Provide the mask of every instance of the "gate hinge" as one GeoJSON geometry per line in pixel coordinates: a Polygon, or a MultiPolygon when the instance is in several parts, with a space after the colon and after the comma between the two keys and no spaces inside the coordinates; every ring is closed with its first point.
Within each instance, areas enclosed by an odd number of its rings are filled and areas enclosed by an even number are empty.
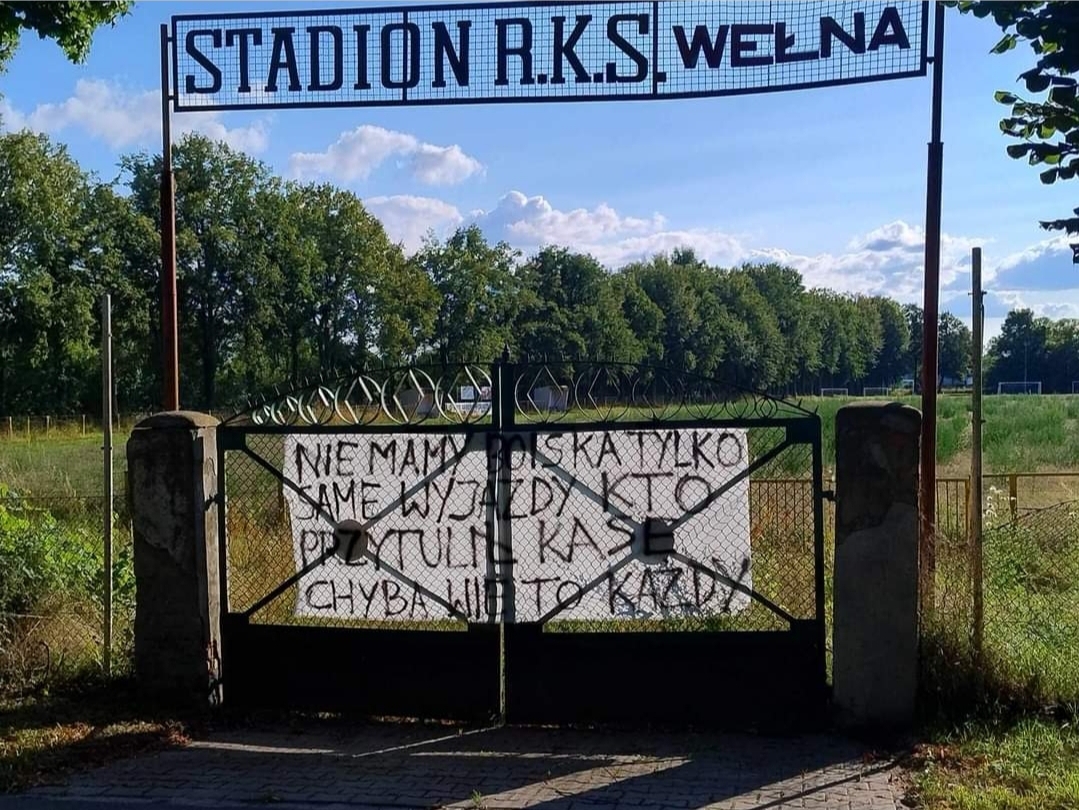
{"type": "Polygon", "coordinates": [[[834,503],[836,499],[835,496],[835,492],[832,490],[822,490],[821,496],[824,500],[828,500],[834,503]]]}

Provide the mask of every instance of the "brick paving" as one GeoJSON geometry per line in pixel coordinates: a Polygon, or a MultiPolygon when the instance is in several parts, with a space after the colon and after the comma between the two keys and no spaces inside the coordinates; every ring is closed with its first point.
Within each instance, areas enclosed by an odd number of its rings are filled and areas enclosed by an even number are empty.
{"type": "Polygon", "coordinates": [[[180,749],[128,760],[75,776],[67,783],[34,789],[32,796],[109,800],[126,799],[197,803],[283,803],[328,808],[409,808],[587,810],[670,808],[729,810],[898,810],[903,791],[897,766],[867,756],[866,749],[850,741],[828,736],[763,737],[731,734],[649,734],[530,729],[498,729],[462,732],[413,726],[375,726],[345,732],[316,729],[290,733],[254,731],[219,733],[180,749]]]}

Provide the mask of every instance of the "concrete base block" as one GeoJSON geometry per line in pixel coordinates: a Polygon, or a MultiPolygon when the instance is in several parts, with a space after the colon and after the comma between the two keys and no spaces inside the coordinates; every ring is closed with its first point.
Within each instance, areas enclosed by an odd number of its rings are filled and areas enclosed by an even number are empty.
{"type": "Polygon", "coordinates": [[[913,723],[917,688],[918,646],[918,483],[920,412],[900,405],[870,403],[841,408],[836,420],[836,540],[834,578],[833,665],[834,698],[841,722],[849,727],[904,728],[913,723]]]}
{"type": "Polygon", "coordinates": [[[206,704],[220,651],[220,592],[217,507],[218,486],[216,430],[217,420],[202,413],[177,412],[157,414],[137,423],[127,443],[129,498],[132,518],[134,563],[136,580],[135,673],[140,688],[156,698],[189,705],[206,704]]]}

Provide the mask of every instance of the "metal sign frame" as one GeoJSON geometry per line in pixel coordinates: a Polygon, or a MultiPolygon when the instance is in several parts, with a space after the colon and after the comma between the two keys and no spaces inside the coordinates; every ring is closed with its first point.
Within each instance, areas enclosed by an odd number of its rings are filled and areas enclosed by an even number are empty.
{"type": "Polygon", "coordinates": [[[658,0],[534,0],[530,2],[441,4],[350,9],[178,15],[171,17],[172,102],[174,112],[306,108],[457,105],[466,104],[673,100],[788,91],[926,76],[928,61],[928,3],[915,0],[879,0],[773,4],[658,0]],[[910,52],[896,57],[888,45],[910,52]],[[212,85],[200,87],[198,79],[208,77],[212,85]],[[510,62],[521,74],[510,79],[510,62]],[[283,71],[289,87],[277,84],[283,71]],[[267,84],[253,81],[268,73],[267,84]],[[234,82],[226,89],[223,73],[234,82]],[[201,78],[185,71],[198,68],[201,78]]]}

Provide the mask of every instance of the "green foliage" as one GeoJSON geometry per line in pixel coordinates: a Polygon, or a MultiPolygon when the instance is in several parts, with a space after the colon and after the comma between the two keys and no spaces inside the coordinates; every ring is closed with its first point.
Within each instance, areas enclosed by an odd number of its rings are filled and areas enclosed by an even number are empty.
{"type": "Polygon", "coordinates": [[[431,239],[411,260],[412,267],[426,275],[437,294],[439,302],[433,340],[438,360],[463,359],[493,360],[507,346],[515,350],[517,346],[516,329],[521,303],[520,282],[513,272],[517,253],[507,244],[489,245],[477,225],[458,230],[443,243],[431,239]]]}
{"type": "MultiPolygon", "coordinates": [[[[149,310],[136,285],[151,283],[140,275],[146,266],[146,251],[139,251],[139,237],[154,239],[152,225],[137,220],[124,200],[107,187],[95,184],[65,151],[44,136],[23,132],[0,136],[0,411],[30,411],[49,401],[54,412],[78,410],[87,400],[100,399],[99,330],[96,300],[103,288],[117,292],[117,361],[142,369],[145,365],[132,359],[139,354],[130,341],[146,339],[149,310]]],[[[123,386],[117,393],[138,396],[140,386],[123,386]]]]}
{"type": "Polygon", "coordinates": [[[36,32],[41,39],[53,39],[72,62],[82,63],[88,54],[94,33],[102,25],[114,25],[118,19],[128,14],[133,4],[130,0],[110,0],[106,1],[70,0],[66,2],[13,2],[6,0],[0,4],[0,73],[17,49],[21,33],[25,30],[36,32]]]}
{"type": "Polygon", "coordinates": [[[938,370],[942,386],[944,377],[954,380],[964,380],[970,372],[972,338],[970,330],[953,314],[945,312],[940,314],[938,330],[938,343],[939,351],[938,370]]]}
{"type": "MultiPolygon", "coordinates": [[[[1005,89],[994,94],[997,101],[1010,107],[1010,114],[1000,122],[1000,129],[1006,135],[1021,142],[1007,146],[1007,155],[1016,159],[1026,158],[1031,166],[1038,167],[1041,181],[1046,184],[1073,179],[1079,171],[1079,105],[1075,75],[1079,68],[1079,7],[1075,3],[1055,2],[951,2],[963,13],[971,13],[980,18],[991,17],[1005,34],[991,52],[1000,54],[1013,50],[1022,41],[1026,41],[1037,58],[1034,66],[1018,76],[1032,97],[1027,99],[1005,89]]],[[[1079,209],[1075,209],[1075,216],[1041,223],[1046,230],[1079,233],[1079,209]]]]}
{"type": "MultiPolygon", "coordinates": [[[[0,614],[33,613],[47,596],[63,593],[66,598],[102,598],[104,585],[101,552],[94,547],[100,545],[98,533],[58,520],[46,511],[28,507],[4,488],[0,492],[0,568],[5,574],[0,580],[0,614]]],[[[121,599],[133,597],[133,575],[128,557],[121,555],[116,561],[115,579],[121,599]]]]}
{"type": "Polygon", "coordinates": [[[1002,326],[1000,335],[992,340],[988,346],[986,380],[992,391],[999,382],[1042,381],[1043,392],[1059,392],[1070,393],[1072,382],[1079,379],[1079,320],[1065,319],[1057,321],[1036,317],[1031,310],[1021,309],[1010,312],[1002,326]]]}
{"type": "Polygon", "coordinates": [[[1050,718],[1028,717],[1016,722],[977,722],[944,734],[937,742],[922,749],[915,758],[915,794],[918,806],[933,810],[1042,810],[1079,807],[1079,732],[1073,722],[1060,722],[1050,718]]]}
{"type": "Polygon", "coordinates": [[[635,335],[624,308],[627,291],[626,286],[611,283],[606,270],[595,259],[561,248],[545,248],[521,267],[517,274],[521,285],[521,331],[518,336],[520,351],[527,356],[557,358],[593,357],[615,359],[626,362],[637,362],[643,358],[645,349],[635,335]]]}
{"type": "MultiPolygon", "coordinates": [[[[432,237],[408,259],[354,193],[326,184],[300,184],[274,176],[268,166],[224,144],[191,133],[173,148],[176,179],[178,294],[182,401],[186,407],[228,411],[267,389],[374,363],[395,364],[455,358],[487,363],[508,347],[517,356],[607,359],[661,365],[719,377],[750,388],[796,397],[830,387],[890,386],[915,370],[921,353],[921,312],[888,299],[806,289],[797,270],[772,263],[716,268],[685,248],[615,269],[573,249],[548,247],[526,258],[505,243],[491,244],[477,225],[463,227],[443,240],[432,237]]],[[[97,182],[45,136],[24,132],[0,136],[0,413],[97,413],[101,399],[98,298],[107,291],[113,298],[113,344],[117,409],[127,412],[158,407],[161,388],[159,156],[131,154],[121,160],[120,188],[97,182]]],[[[969,333],[955,317],[941,315],[940,381],[963,378],[969,365],[969,333]]],[[[1078,363],[1063,354],[1052,361],[1067,374],[1078,363]]]]}

